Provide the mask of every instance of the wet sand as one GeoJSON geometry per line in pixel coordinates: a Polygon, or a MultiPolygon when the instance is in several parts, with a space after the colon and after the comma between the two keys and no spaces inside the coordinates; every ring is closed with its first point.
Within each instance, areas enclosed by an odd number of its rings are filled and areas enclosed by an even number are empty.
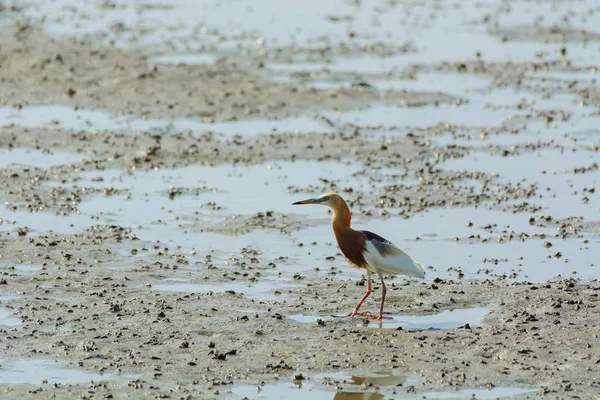
{"type": "MultiPolygon", "coordinates": [[[[600,276],[596,258],[599,241],[598,171],[600,142],[597,77],[600,36],[589,23],[594,5],[561,3],[553,11],[514,2],[512,11],[496,5],[405,5],[401,13],[394,5],[323,7],[307,29],[281,35],[285,12],[260,34],[252,26],[267,8],[260,2],[248,10],[243,35],[217,16],[240,10],[227,2],[203,10],[220,28],[190,24],[183,4],[148,4],[134,11],[125,3],[102,2],[86,10],[61,3],[62,17],[50,10],[51,1],[0,8],[3,24],[0,33],[0,195],[0,398],[214,398],[218,399],[333,398],[595,398],[600,392],[599,298],[600,276]],[[386,277],[389,289],[384,323],[345,317],[366,289],[365,276],[346,264],[335,243],[324,207],[292,207],[290,203],[331,190],[347,198],[357,227],[372,230],[395,242],[428,268],[425,281],[386,277]],[[408,36],[392,41],[383,29],[392,24],[408,36]],[[180,23],[144,29],[162,15],[180,23]],[[464,44],[450,49],[440,41],[444,36],[464,44]],[[572,26],[560,18],[577,14],[572,26]],[[546,13],[542,24],[534,16],[546,13]]],[[[381,283],[374,281],[375,291],[365,309],[378,308],[381,283]]]]}

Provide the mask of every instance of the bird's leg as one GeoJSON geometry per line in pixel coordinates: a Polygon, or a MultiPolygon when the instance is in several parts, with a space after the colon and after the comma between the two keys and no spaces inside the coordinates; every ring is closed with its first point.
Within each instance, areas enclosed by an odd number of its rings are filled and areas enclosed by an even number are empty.
{"type": "Polygon", "coordinates": [[[382,279],[382,296],[380,308],[380,312],[378,317],[376,318],[379,320],[383,319],[383,313],[384,305],[387,289],[385,284],[382,279]]]}
{"type": "Polygon", "coordinates": [[[367,315],[371,313],[365,312],[360,312],[358,311],[359,309],[367,298],[368,298],[372,291],[371,280],[371,272],[367,270],[367,287],[366,292],[354,309],[347,315],[351,317],[358,315],[367,315]]]}
{"type": "Polygon", "coordinates": [[[387,288],[383,278],[383,274],[379,271],[378,270],[378,274],[382,284],[382,296],[379,316],[375,317],[377,320],[381,320],[385,318],[392,319],[390,318],[393,318],[388,316],[384,317],[383,314],[384,304],[386,296],[387,288]]]}

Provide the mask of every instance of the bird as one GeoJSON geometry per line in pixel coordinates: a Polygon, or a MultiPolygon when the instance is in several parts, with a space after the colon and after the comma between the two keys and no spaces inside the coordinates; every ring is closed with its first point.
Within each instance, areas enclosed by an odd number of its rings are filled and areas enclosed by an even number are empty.
{"type": "Polygon", "coordinates": [[[366,292],[357,305],[347,316],[352,317],[359,315],[380,320],[384,319],[383,312],[387,289],[383,278],[383,274],[394,275],[400,274],[423,279],[426,275],[423,266],[415,261],[401,249],[388,240],[372,232],[364,230],[354,230],[351,226],[351,212],[345,200],[335,192],[329,192],[318,197],[296,202],[291,205],[301,205],[314,204],[328,206],[333,210],[332,227],[339,247],[348,262],[360,269],[365,269],[367,276],[367,287],[366,292]],[[382,295],[379,315],[358,311],[372,291],[371,279],[372,273],[376,273],[380,278],[382,285],[382,295]]]}

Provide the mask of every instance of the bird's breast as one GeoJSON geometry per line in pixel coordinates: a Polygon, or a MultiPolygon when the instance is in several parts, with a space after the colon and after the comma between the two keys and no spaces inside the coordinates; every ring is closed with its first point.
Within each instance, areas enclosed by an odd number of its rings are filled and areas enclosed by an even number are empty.
{"type": "Polygon", "coordinates": [[[364,236],[359,232],[350,229],[346,230],[336,230],[334,227],[334,232],[340,249],[349,262],[350,262],[358,267],[364,268],[367,264],[364,257],[364,253],[366,249],[366,242],[364,236]]]}

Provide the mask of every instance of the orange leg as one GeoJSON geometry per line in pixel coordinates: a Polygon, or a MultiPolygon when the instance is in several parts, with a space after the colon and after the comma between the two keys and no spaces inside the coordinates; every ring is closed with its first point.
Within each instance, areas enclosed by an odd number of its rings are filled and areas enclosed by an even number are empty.
{"type": "Polygon", "coordinates": [[[372,292],[371,279],[371,272],[367,270],[367,289],[365,295],[361,299],[357,305],[348,315],[348,316],[352,317],[357,315],[378,320],[389,319],[393,318],[388,316],[383,316],[383,312],[387,289],[387,288],[383,279],[383,274],[379,271],[377,272],[379,276],[382,283],[382,298],[380,308],[380,312],[378,316],[367,311],[359,312],[359,309],[372,292]]]}
{"type": "Polygon", "coordinates": [[[384,318],[383,313],[384,305],[386,296],[387,288],[383,278],[383,274],[379,271],[377,271],[377,273],[381,281],[382,285],[382,297],[379,316],[378,316],[374,318],[378,320],[387,319],[392,319],[392,317],[386,316],[384,318]]]}
{"type": "Polygon", "coordinates": [[[373,315],[367,312],[360,312],[358,311],[359,309],[367,298],[368,298],[372,291],[371,280],[371,275],[370,271],[367,271],[367,287],[365,295],[364,295],[356,306],[348,315],[348,316],[352,317],[358,315],[373,315]]]}

